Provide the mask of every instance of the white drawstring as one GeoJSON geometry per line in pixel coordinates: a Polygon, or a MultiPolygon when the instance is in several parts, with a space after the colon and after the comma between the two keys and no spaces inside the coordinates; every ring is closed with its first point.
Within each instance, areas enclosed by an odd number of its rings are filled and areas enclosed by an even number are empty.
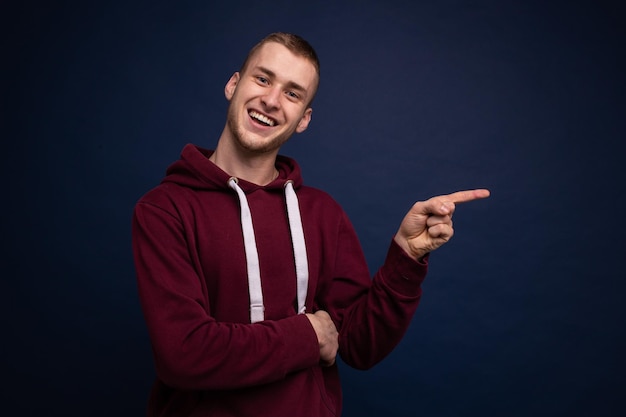
{"type": "MultiPolygon", "coordinates": [[[[250,318],[252,324],[264,320],[264,307],[258,255],[251,214],[245,193],[239,186],[235,177],[231,177],[227,184],[238,194],[241,211],[241,222],[243,233],[247,266],[250,303],[250,318]]],[[[293,248],[297,282],[297,314],[302,314],[306,312],[305,305],[308,287],[309,274],[306,247],[298,200],[291,179],[285,183],[285,194],[287,210],[293,248]]]]}
{"type": "Polygon", "coordinates": [[[298,200],[293,187],[293,182],[290,180],[285,183],[285,194],[292,241],[294,253],[297,281],[298,314],[303,314],[306,310],[305,301],[306,303],[307,290],[309,277],[308,264],[304,234],[300,213],[298,200]]]}
{"type": "Polygon", "coordinates": [[[232,177],[228,180],[228,185],[237,192],[240,201],[241,217],[241,222],[243,233],[245,252],[246,256],[248,279],[250,303],[250,317],[251,323],[258,322],[264,320],[264,308],[258,255],[251,214],[245,194],[238,185],[236,178],[232,177]]]}

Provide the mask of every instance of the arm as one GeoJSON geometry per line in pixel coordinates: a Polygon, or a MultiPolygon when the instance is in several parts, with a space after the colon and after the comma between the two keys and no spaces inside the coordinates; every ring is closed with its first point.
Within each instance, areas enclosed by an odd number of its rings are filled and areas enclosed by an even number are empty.
{"type": "MultiPolygon", "coordinates": [[[[328,296],[329,310],[339,329],[339,352],[344,362],[357,369],[369,369],[387,356],[398,344],[408,328],[421,298],[421,284],[425,278],[427,270],[427,257],[418,262],[410,257],[392,240],[384,263],[371,280],[368,273],[355,274],[356,264],[348,258],[357,256],[350,252],[340,253],[335,277],[328,296]]],[[[360,249],[356,236],[349,238],[352,234],[346,230],[344,239],[340,246],[360,249]]]]}
{"type": "Polygon", "coordinates": [[[310,322],[304,314],[277,321],[268,321],[252,324],[229,323],[219,322],[212,317],[205,284],[199,274],[199,267],[194,256],[194,249],[175,210],[162,208],[153,204],[139,203],[135,209],[132,228],[134,253],[140,299],[153,348],[157,373],[161,380],[172,387],[196,390],[236,388],[277,381],[285,377],[288,373],[313,366],[319,363],[320,353],[316,335],[310,322]]]}
{"type": "Polygon", "coordinates": [[[340,352],[344,360],[351,366],[362,369],[371,367],[386,356],[402,338],[418,305],[421,294],[421,283],[426,276],[428,254],[448,241],[453,235],[451,218],[455,208],[455,204],[489,196],[488,190],[474,190],[460,192],[416,203],[406,215],[390,246],[385,263],[377,272],[368,288],[351,269],[357,268],[351,259],[357,256],[349,249],[359,245],[347,221],[345,230],[340,234],[340,242],[335,276],[355,278],[335,278],[330,303],[334,308],[331,313],[340,326],[340,352]]]}

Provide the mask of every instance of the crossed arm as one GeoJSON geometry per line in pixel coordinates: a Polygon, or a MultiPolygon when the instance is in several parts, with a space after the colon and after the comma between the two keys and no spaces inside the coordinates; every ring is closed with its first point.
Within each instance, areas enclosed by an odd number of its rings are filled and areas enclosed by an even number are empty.
{"type": "MultiPolygon", "coordinates": [[[[476,189],[456,192],[451,194],[433,197],[425,201],[415,203],[404,218],[394,238],[396,242],[408,255],[417,260],[448,242],[454,233],[452,218],[457,204],[468,202],[489,197],[490,193],[487,189],[476,189]]],[[[321,310],[307,315],[317,335],[320,348],[321,364],[328,366],[334,364],[338,349],[338,332],[333,322],[327,312],[321,310]]]]}

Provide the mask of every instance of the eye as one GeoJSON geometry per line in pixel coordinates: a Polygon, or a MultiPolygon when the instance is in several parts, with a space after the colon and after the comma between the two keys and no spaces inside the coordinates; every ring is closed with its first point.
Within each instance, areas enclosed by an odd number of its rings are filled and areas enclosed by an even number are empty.
{"type": "Polygon", "coordinates": [[[296,92],[292,91],[287,91],[286,94],[287,94],[289,98],[295,99],[299,99],[300,97],[296,92]]]}
{"type": "Polygon", "coordinates": [[[269,84],[269,80],[266,78],[262,76],[258,76],[257,79],[257,81],[261,84],[269,84]]]}

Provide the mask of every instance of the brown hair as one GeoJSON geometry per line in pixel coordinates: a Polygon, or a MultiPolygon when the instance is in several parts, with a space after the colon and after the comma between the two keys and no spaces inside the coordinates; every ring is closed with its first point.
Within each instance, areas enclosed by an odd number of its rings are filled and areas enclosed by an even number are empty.
{"type": "Polygon", "coordinates": [[[320,69],[320,65],[318,57],[314,49],[306,40],[299,36],[294,34],[281,32],[276,32],[268,35],[264,38],[251,49],[241,67],[240,72],[244,72],[250,60],[260,47],[269,42],[275,42],[284,46],[293,53],[309,60],[314,66],[317,72],[319,79],[320,69]]]}

